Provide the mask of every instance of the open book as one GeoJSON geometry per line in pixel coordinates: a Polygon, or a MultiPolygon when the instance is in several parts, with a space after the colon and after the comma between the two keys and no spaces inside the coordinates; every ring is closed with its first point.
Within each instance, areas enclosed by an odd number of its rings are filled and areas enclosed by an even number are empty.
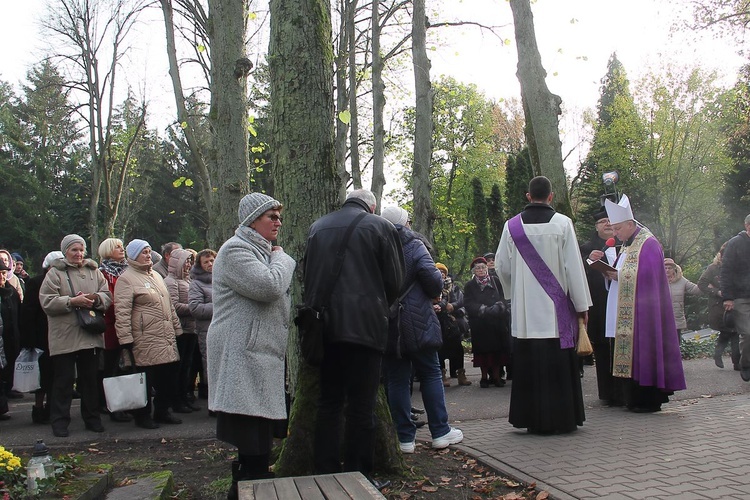
{"type": "Polygon", "coordinates": [[[617,271],[617,269],[611,266],[606,262],[602,260],[593,261],[590,259],[586,259],[587,264],[593,269],[598,271],[604,273],[611,271],[617,271]]]}

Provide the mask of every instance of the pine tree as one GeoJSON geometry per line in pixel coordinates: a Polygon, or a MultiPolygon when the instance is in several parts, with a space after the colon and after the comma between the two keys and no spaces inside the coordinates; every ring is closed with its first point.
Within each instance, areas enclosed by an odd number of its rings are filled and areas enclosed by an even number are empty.
{"type": "Polygon", "coordinates": [[[506,184],[505,199],[507,207],[506,213],[509,218],[521,212],[527,204],[526,194],[528,190],[529,181],[534,177],[533,173],[528,147],[524,147],[522,151],[517,155],[508,157],[508,161],[506,167],[506,184]]]}
{"type": "Polygon", "coordinates": [[[471,218],[475,227],[474,233],[475,255],[481,255],[487,252],[489,247],[489,242],[487,218],[487,205],[483,190],[482,182],[477,176],[472,179],[472,188],[473,200],[471,210],[471,218]]]}
{"type": "Polygon", "coordinates": [[[718,246],[742,229],[742,221],[750,212],[750,65],[746,65],[741,69],[733,94],[734,99],[728,110],[727,123],[724,128],[728,136],[727,153],[732,163],[732,170],[725,175],[724,195],[723,199],[728,215],[727,225],[715,234],[718,246]]]}
{"type": "Polygon", "coordinates": [[[487,212],[489,235],[489,243],[493,248],[499,241],[505,221],[503,202],[499,185],[497,183],[493,183],[490,196],[487,202],[487,212]]]}
{"type": "Polygon", "coordinates": [[[592,228],[591,216],[600,210],[605,187],[602,181],[602,174],[612,171],[619,173],[618,191],[627,193],[640,220],[646,222],[654,220],[656,216],[653,193],[649,193],[649,185],[645,168],[647,162],[643,158],[647,133],[645,126],[639,116],[629,89],[629,84],[624,67],[617,58],[616,54],[612,54],[608,64],[608,70],[602,81],[597,120],[594,129],[594,136],[588,156],[580,167],[574,192],[578,208],[579,231],[587,232],[592,228]]]}

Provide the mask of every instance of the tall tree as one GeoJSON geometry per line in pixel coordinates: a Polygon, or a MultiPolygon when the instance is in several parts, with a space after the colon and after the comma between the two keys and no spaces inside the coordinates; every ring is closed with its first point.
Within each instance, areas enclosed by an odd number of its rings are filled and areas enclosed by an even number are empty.
{"type": "Polygon", "coordinates": [[[240,199],[249,192],[247,86],[248,76],[253,66],[251,61],[247,58],[245,41],[248,16],[248,6],[246,1],[228,0],[209,0],[210,23],[209,36],[211,44],[211,99],[209,118],[212,126],[216,173],[212,183],[216,190],[213,202],[214,223],[209,229],[209,242],[222,242],[229,238],[237,224],[237,209],[240,199]]]}
{"type": "Polygon", "coordinates": [[[534,177],[528,147],[525,147],[519,154],[510,156],[507,161],[506,170],[505,198],[507,207],[507,216],[511,217],[522,211],[528,202],[525,195],[528,191],[528,185],[530,180],[534,177]]]}
{"type": "Polygon", "coordinates": [[[432,151],[432,118],[433,96],[430,80],[430,73],[431,63],[427,55],[426,41],[427,19],[425,7],[425,0],[414,0],[413,5],[412,32],[412,54],[415,82],[416,103],[415,107],[414,150],[411,185],[414,197],[413,208],[413,225],[415,230],[423,234],[429,241],[433,241],[433,233],[434,215],[431,202],[429,176],[432,151]]]}
{"type": "Polygon", "coordinates": [[[723,203],[728,215],[728,223],[716,232],[717,238],[717,247],[742,228],[741,223],[746,215],[750,214],[750,65],[746,65],[741,68],[738,80],[734,87],[731,97],[730,104],[726,107],[725,114],[724,130],[728,137],[727,152],[732,164],[731,169],[725,174],[723,203]]]}
{"type": "Polygon", "coordinates": [[[488,251],[489,245],[488,225],[486,200],[484,194],[482,182],[478,177],[474,177],[471,182],[472,186],[472,200],[471,217],[475,228],[473,236],[474,250],[474,255],[482,255],[488,251]]]}
{"type": "Polygon", "coordinates": [[[492,186],[490,196],[488,200],[487,209],[489,240],[490,245],[494,252],[494,246],[498,243],[501,236],[505,221],[505,216],[502,197],[500,187],[497,183],[493,183],[492,186]]]}
{"type": "Polygon", "coordinates": [[[555,196],[556,210],[572,216],[568,193],[567,182],[563,162],[558,128],[562,102],[560,97],[550,92],[545,82],[546,72],[543,67],[536,40],[532,13],[529,0],[509,0],[514,20],[516,45],[518,53],[518,68],[517,75],[520,83],[525,119],[525,133],[534,172],[538,175],[544,175],[550,179],[555,196]]]}
{"type": "MultiPolygon", "coordinates": [[[[625,69],[614,53],[609,59],[607,72],[601,81],[600,96],[597,108],[597,119],[594,125],[594,135],[588,155],[580,167],[572,188],[578,210],[578,226],[580,234],[585,234],[593,228],[591,216],[600,210],[605,187],[601,176],[607,172],[616,171],[620,177],[616,187],[618,191],[627,193],[640,220],[649,223],[655,219],[656,215],[654,196],[654,181],[649,185],[646,181],[650,174],[647,168],[646,147],[648,132],[639,114],[629,87],[629,83],[625,69]]],[[[614,194],[614,188],[607,187],[606,192],[614,194]]]]}

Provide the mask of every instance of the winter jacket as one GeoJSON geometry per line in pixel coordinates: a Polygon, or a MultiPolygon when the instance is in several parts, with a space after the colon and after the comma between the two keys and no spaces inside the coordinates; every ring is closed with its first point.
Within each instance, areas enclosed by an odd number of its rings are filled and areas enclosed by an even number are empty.
{"type": "Polygon", "coordinates": [[[465,322],[464,295],[458,285],[452,282],[450,275],[444,282],[444,287],[441,293],[441,299],[438,303],[440,307],[440,311],[437,315],[441,326],[443,342],[448,338],[456,336],[462,336],[464,327],[461,322],[465,322]],[[453,310],[449,313],[447,309],[447,304],[451,304],[453,310]]]}
{"type": "Polygon", "coordinates": [[[115,301],[116,329],[118,340],[121,345],[131,344],[136,364],[141,367],[166,364],[178,361],[179,357],[175,338],[182,333],[181,325],[161,276],[152,270],[150,265],[145,265],[128,258],[128,268],[117,280],[114,293],[115,301]]]}
{"type": "MultiPolygon", "coordinates": [[[[164,279],[168,276],[169,270],[166,260],[160,254],[159,260],[153,259],[153,263],[152,270],[158,274],[164,279]]],[[[170,255],[170,262],[171,260],[171,253],[170,255]]]]}
{"type": "Polygon", "coordinates": [[[679,265],[675,265],[675,274],[669,283],[674,316],[677,329],[683,330],[687,328],[687,323],[684,308],[685,295],[700,295],[701,291],[697,285],[684,278],[682,270],[679,265]]]}
{"type": "MultiPolygon", "coordinates": [[[[0,339],[3,343],[3,359],[7,352],[7,358],[12,364],[20,351],[20,340],[19,320],[20,300],[14,287],[6,281],[5,285],[0,290],[0,321],[3,325],[0,334],[0,339]]],[[[7,363],[0,361],[0,368],[5,367],[7,363]]]]}
{"type": "Polygon", "coordinates": [[[723,299],[720,282],[721,272],[721,262],[710,264],[701,275],[697,284],[701,291],[708,296],[708,316],[709,326],[715,330],[724,331],[734,331],[734,328],[729,328],[724,325],[724,312],[723,299]]]}
{"type": "Polygon", "coordinates": [[[396,224],[403,250],[405,265],[405,277],[402,287],[403,291],[409,290],[404,299],[400,301],[401,307],[398,324],[393,320],[389,327],[389,335],[393,341],[400,337],[400,353],[411,353],[431,349],[438,350],[442,345],[442,335],[440,323],[433,307],[433,299],[438,299],[441,295],[443,284],[442,276],[424,244],[412,230],[396,224]]]}
{"type": "Polygon", "coordinates": [[[290,286],[296,264],[293,258],[280,250],[272,251],[272,245],[253,229],[243,226],[236,230],[235,235],[224,243],[218,252],[213,269],[214,314],[207,334],[207,353],[209,396],[209,408],[214,411],[254,416],[277,420],[287,418],[285,398],[285,357],[288,339],[291,301],[290,286]]]}
{"type": "Polygon", "coordinates": [[[112,300],[106,280],[93,260],[85,259],[80,267],[76,267],[64,259],[56,259],[51,264],[39,293],[41,305],[48,317],[49,351],[50,356],[75,352],[86,349],[103,347],[103,335],[88,333],[79,326],[77,316],[70,304],[70,298],[81,292],[85,294],[96,293],[100,299],[94,307],[103,312],[108,308],[112,300]],[[72,291],[69,283],[73,284],[72,291]]]}
{"type": "Polygon", "coordinates": [[[498,278],[492,277],[489,283],[482,289],[475,278],[466,283],[464,290],[464,303],[470,325],[472,345],[472,352],[479,354],[496,353],[510,354],[511,348],[511,337],[508,325],[508,310],[501,285],[498,278]]]}
{"type": "Polygon", "coordinates": [[[192,314],[188,303],[190,282],[189,275],[184,272],[184,263],[191,257],[191,253],[183,249],[176,249],[171,253],[169,265],[169,273],[163,281],[168,290],[174,307],[180,320],[183,334],[196,334],[195,320],[192,314]]]}
{"type": "Polygon", "coordinates": [[[19,301],[23,302],[25,293],[24,291],[23,280],[18,276],[14,274],[13,270],[15,266],[15,262],[11,254],[6,250],[0,250],[0,252],[6,255],[9,263],[8,267],[11,269],[7,273],[6,278],[7,282],[17,291],[19,297],[19,301]]]}
{"type": "Polygon", "coordinates": [[[350,343],[364,346],[381,352],[385,351],[388,338],[389,307],[399,296],[404,274],[404,257],[397,230],[388,220],[370,213],[366,203],[361,200],[352,198],[346,201],[341,209],[318,219],[310,228],[304,265],[304,302],[306,306],[318,308],[327,305],[325,316],[325,341],[332,343],[350,343]],[[344,254],[341,271],[333,287],[330,302],[326,304],[324,295],[330,282],[332,269],[337,260],[337,252],[343,236],[352,220],[363,212],[367,213],[352,233],[344,254]]]}
{"type": "Polygon", "coordinates": [[[750,237],[745,230],[731,239],[727,243],[722,260],[721,275],[722,293],[724,300],[732,300],[740,298],[746,299],[750,299],[750,237]]]}
{"type": "Polygon", "coordinates": [[[207,333],[213,314],[213,301],[212,280],[213,276],[212,272],[207,272],[201,268],[199,263],[196,263],[191,270],[191,279],[189,288],[188,303],[191,313],[195,319],[196,328],[196,333],[207,333]]]}

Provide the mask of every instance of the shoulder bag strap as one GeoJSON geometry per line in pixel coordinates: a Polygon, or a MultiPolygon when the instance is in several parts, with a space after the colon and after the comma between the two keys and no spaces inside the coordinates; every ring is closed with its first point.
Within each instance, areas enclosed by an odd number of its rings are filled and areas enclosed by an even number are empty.
{"type": "Polygon", "coordinates": [[[327,307],[329,304],[333,289],[336,282],[342,269],[345,252],[349,240],[354,229],[365,216],[368,215],[368,212],[362,212],[356,216],[352,222],[348,226],[337,251],[336,260],[333,267],[332,267],[326,291],[323,295],[324,299],[323,307],[327,307]]]}

